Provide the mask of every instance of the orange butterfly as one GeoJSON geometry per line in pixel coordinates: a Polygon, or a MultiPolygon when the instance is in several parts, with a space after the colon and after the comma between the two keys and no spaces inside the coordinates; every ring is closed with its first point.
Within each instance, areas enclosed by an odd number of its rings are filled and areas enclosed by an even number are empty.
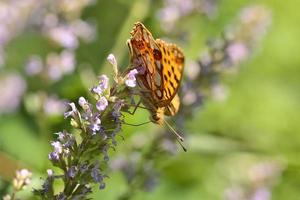
{"type": "MultiPolygon", "coordinates": [[[[184,56],[181,49],[174,44],[170,44],[159,39],[154,39],[152,35],[146,27],[140,22],[135,23],[131,33],[131,37],[127,42],[130,52],[131,60],[131,64],[138,72],[136,78],[140,91],[141,101],[151,113],[150,120],[155,123],[160,124],[166,123],[169,127],[176,135],[178,140],[183,141],[183,139],[164,119],[164,115],[173,116],[179,111],[180,100],[177,93],[180,86],[184,67],[184,56]]],[[[185,149],[179,141],[184,150],[185,149]]]]}
{"type": "Polygon", "coordinates": [[[177,93],[179,88],[182,77],[184,65],[184,56],[181,50],[174,44],[170,44],[159,39],[154,39],[152,35],[142,23],[136,22],[131,33],[131,38],[127,41],[130,51],[131,59],[131,63],[135,69],[139,72],[136,77],[138,85],[140,89],[142,103],[148,108],[151,113],[150,120],[155,123],[159,124],[163,124],[164,120],[164,115],[171,116],[175,115],[178,111],[180,103],[177,93]]]}

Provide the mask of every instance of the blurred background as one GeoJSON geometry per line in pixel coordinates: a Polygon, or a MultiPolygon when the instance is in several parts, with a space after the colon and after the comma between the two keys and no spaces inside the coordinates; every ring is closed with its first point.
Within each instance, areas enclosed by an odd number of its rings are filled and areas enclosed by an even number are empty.
{"type": "MultiPolygon", "coordinates": [[[[38,188],[50,165],[47,154],[52,150],[49,142],[55,138],[54,133],[65,129],[70,130],[69,121],[63,119],[66,102],[77,101],[80,96],[87,96],[88,91],[96,82],[96,77],[103,73],[112,76],[112,69],[105,59],[111,52],[115,55],[121,68],[128,67],[129,57],[126,42],[135,21],[142,21],[154,36],[178,44],[186,55],[185,77],[183,81],[184,92],[180,93],[182,106],[190,109],[181,110],[177,118],[172,119],[175,123],[174,127],[185,135],[188,152],[183,152],[174,141],[155,137],[163,128],[153,124],[136,127],[124,126],[122,134],[125,139],[119,138],[116,150],[109,152],[111,156],[110,165],[107,170],[109,177],[106,181],[107,187],[103,190],[94,189],[93,198],[120,199],[194,199],[261,200],[278,199],[298,200],[300,196],[300,162],[299,158],[300,146],[300,76],[299,37],[300,33],[298,4],[291,0],[282,1],[272,0],[257,1],[243,0],[224,1],[220,0],[136,0],[132,1],[122,0],[53,0],[49,1],[29,0],[1,0],[0,5],[0,196],[9,193],[16,169],[25,167],[33,172],[33,184],[19,196],[23,199],[33,199],[30,191],[32,187],[38,188]]],[[[134,116],[126,116],[126,121],[137,124],[148,120],[148,113],[140,109],[134,116]]]]}

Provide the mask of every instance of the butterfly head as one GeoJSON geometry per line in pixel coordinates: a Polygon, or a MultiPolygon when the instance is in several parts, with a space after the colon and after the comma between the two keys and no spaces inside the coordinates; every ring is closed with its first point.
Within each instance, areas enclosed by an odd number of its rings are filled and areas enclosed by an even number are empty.
{"type": "Polygon", "coordinates": [[[154,111],[156,112],[152,112],[150,116],[150,121],[153,121],[151,122],[161,125],[165,124],[164,123],[164,115],[165,109],[163,108],[156,108],[158,109],[154,111]]]}

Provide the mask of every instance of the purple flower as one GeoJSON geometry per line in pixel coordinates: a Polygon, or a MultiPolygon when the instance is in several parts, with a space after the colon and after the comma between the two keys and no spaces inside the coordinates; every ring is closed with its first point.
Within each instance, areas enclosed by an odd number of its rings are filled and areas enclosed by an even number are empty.
{"type": "Polygon", "coordinates": [[[101,75],[99,78],[99,86],[102,90],[106,90],[108,87],[109,82],[109,78],[105,75],[101,75]]]}
{"type": "Polygon", "coordinates": [[[236,42],[231,44],[227,47],[227,52],[229,57],[233,63],[237,63],[245,59],[248,55],[249,54],[246,45],[240,42],[236,42]]]}
{"type": "Polygon", "coordinates": [[[107,58],[107,61],[112,65],[115,67],[117,66],[117,62],[115,56],[113,54],[109,54],[107,58]]]}
{"type": "Polygon", "coordinates": [[[89,126],[93,133],[94,136],[98,130],[99,132],[101,128],[100,123],[101,125],[101,120],[97,117],[93,120],[94,122],[89,125],[91,126],[89,126]]]}
{"type": "Polygon", "coordinates": [[[63,113],[66,109],[66,106],[64,102],[56,97],[57,96],[48,96],[45,100],[43,107],[44,111],[48,116],[59,115],[63,113]]]}
{"type": "Polygon", "coordinates": [[[43,68],[43,64],[42,60],[39,56],[35,55],[34,55],[30,57],[26,65],[25,70],[28,75],[35,75],[41,72],[43,68]]]}
{"type": "Polygon", "coordinates": [[[48,155],[48,159],[54,161],[60,160],[59,159],[59,154],[56,152],[52,152],[48,155]]]}
{"type": "Polygon", "coordinates": [[[21,76],[20,76],[16,74],[8,74],[10,75],[2,76],[0,78],[0,86],[1,84],[0,91],[1,96],[0,101],[0,113],[9,113],[15,111],[18,107],[21,101],[22,97],[25,92],[26,88],[26,83],[21,76]]]}
{"type": "Polygon", "coordinates": [[[100,184],[99,187],[100,191],[101,190],[105,188],[105,182],[104,184],[103,180],[105,176],[103,176],[100,172],[99,168],[95,167],[94,167],[91,172],[91,175],[94,181],[100,184]]]}
{"type": "Polygon", "coordinates": [[[125,79],[125,84],[129,87],[135,87],[136,85],[136,79],[135,75],[139,73],[138,72],[136,69],[134,69],[130,71],[127,75],[125,79]]]}
{"type": "Polygon", "coordinates": [[[96,104],[96,108],[100,111],[101,111],[105,110],[108,105],[108,102],[106,98],[104,97],[100,97],[100,98],[96,104]]]}
{"type": "Polygon", "coordinates": [[[65,26],[57,26],[57,27],[50,29],[48,34],[51,39],[60,45],[66,48],[73,49],[77,48],[79,44],[77,37],[75,35],[69,27],[65,26]]]}
{"type": "Polygon", "coordinates": [[[54,133],[58,135],[58,140],[61,142],[63,142],[65,138],[65,134],[62,132],[57,132],[59,133],[54,133]]]}
{"type": "Polygon", "coordinates": [[[268,188],[266,187],[260,187],[262,188],[257,188],[253,195],[251,196],[250,200],[270,200],[271,198],[271,194],[268,188]]]}
{"type": "Polygon", "coordinates": [[[74,103],[72,102],[73,103],[69,103],[70,107],[71,107],[71,111],[65,112],[64,114],[65,119],[66,118],[72,115],[72,116],[76,114],[78,111],[74,103]]]}
{"type": "Polygon", "coordinates": [[[62,148],[62,144],[58,141],[54,141],[56,142],[51,142],[52,147],[53,145],[54,151],[55,152],[59,154],[61,154],[63,149],[62,148]]]}
{"type": "Polygon", "coordinates": [[[100,86],[99,85],[97,86],[92,88],[92,92],[99,95],[99,96],[102,95],[103,90],[102,90],[100,86]]]}
{"type": "Polygon", "coordinates": [[[70,178],[74,178],[76,174],[77,170],[78,169],[74,166],[73,166],[71,167],[70,167],[67,173],[70,178]]]}

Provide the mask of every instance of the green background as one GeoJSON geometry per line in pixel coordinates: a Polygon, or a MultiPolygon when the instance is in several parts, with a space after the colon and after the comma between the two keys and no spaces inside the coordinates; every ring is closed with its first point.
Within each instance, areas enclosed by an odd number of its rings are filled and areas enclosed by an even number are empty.
{"type": "MultiPolygon", "coordinates": [[[[299,49],[300,21],[299,2],[290,0],[283,1],[275,0],[256,1],[234,0],[223,0],[218,3],[217,17],[210,21],[202,15],[195,14],[179,22],[192,36],[192,40],[187,43],[181,42],[187,60],[194,60],[205,48],[205,43],[208,38],[219,36],[226,26],[234,21],[243,7],[255,4],[263,5],[271,11],[272,23],[262,41],[258,45],[250,59],[242,63],[237,74],[223,75],[221,81],[229,90],[228,98],[222,102],[207,99],[194,118],[186,123],[186,138],[189,150],[186,154],[178,148],[178,154],[155,160],[155,169],[158,173],[158,180],[152,192],[139,191],[132,199],[222,199],[225,189],[236,183],[247,183],[247,171],[249,167],[263,161],[276,160],[282,167],[282,172],[277,179],[270,184],[273,199],[299,200],[300,196],[300,162],[299,158],[300,148],[300,64],[299,49]]],[[[72,75],[68,75],[58,82],[50,85],[36,82],[33,78],[26,78],[28,85],[27,92],[34,92],[38,89],[57,94],[62,98],[75,101],[79,97],[87,94],[87,89],[94,83],[90,81],[83,82],[80,78],[85,71],[83,63],[88,63],[97,75],[101,73],[112,74],[112,69],[105,59],[109,53],[114,53],[121,66],[128,66],[128,53],[126,42],[134,21],[143,21],[156,37],[167,37],[176,42],[179,38],[175,35],[166,35],[159,26],[159,20],[156,16],[157,11],[162,5],[160,1],[150,1],[102,0],[84,10],[82,19],[92,19],[97,26],[97,40],[89,44],[82,43],[76,53],[78,65],[76,70],[72,75]]],[[[23,104],[17,112],[0,116],[0,149],[3,154],[33,172],[35,188],[39,185],[39,176],[45,176],[46,169],[51,167],[46,155],[51,151],[49,142],[54,137],[52,133],[69,128],[68,121],[64,121],[62,116],[52,118],[28,113],[23,104]]],[[[24,62],[29,55],[36,54],[44,56],[55,47],[33,30],[27,30],[9,43],[6,49],[7,63],[1,73],[16,71],[23,73],[24,62]]],[[[109,172],[110,178],[106,180],[107,188],[101,192],[96,189],[93,198],[115,199],[128,189],[126,182],[120,171],[109,172]]],[[[132,144],[134,138],[141,134],[151,137],[152,132],[160,128],[151,124],[143,127],[125,127],[123,133],[125,140],[120,140],[116,152],[111,152],[112,158],[122,155],[132,144]]],[[[147,112],[139,111],[136,116],[127,118],[130,121],[147,121],[147,112]]],[[[0,174],[3,178],[0,187],[5,195],[9,177],[5,174],[0,174]]],[[[28,196],[29,188],[24,198],[28,196]]]]}

